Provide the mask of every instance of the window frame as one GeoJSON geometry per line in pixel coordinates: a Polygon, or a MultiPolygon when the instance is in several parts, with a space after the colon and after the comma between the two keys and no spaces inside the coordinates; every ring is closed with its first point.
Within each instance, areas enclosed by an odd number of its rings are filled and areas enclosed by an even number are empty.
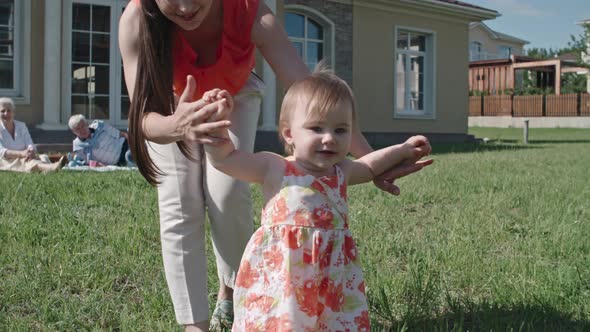
{"type": "Polygon", "coordinates": [[[470,41],[469,46],[469,55],[470,61],[474,61],[483,60],[482,57],[483,51],[482,53],[483,47],[483,43],[478,41],[470,41]],[[478,47],[477,52],[476,54],[472,53],[473,48],[471,47],[474,45],[475,45],[478,47]]]}
{"type": "Polygon", "coordinates": [[[121,78],[123,75],[121,68],[121,57],[118,45],[118,23],[124,8],[128,4],[129,0],[65,0],[63,4],[63,22],[62,31],[63,39],[62,68],[61,72],[62,78],[62,102],[61,119],[67,119],[71,116],[72,108],[71,100],[72,94],[72,79],[71,68],[73,63],[72,58],[72,48],[73,44],[72,33],[72,23],[73,25],[72,10],[73,4],[84,4],[102,6],[106,6],[110,8],[109,56],[108,104],[109,112],[109,118],[102,120],[118,128],[127,128],[127,120],[120,119],[122,111],[121,102],[122,97],[121,88],[121,78]]]}
{"type": "Polygon", "coordinates": [[[514,54],[514,49],[512,46],[508,45],[500,44],[502,45],[498,45],[498,55],[503,59],[507,58],[507,59],[511,58],[509,57],[514,54]],[[508,51],[508,53],[506,56],[506,52],[504,51],[508,51]]]}
{"type": "Polygon", "coordinates": [[[11,97],[16,104],[30,104],[30,98],[31,46],[31,0],[14,0],[14,40],[13,49],[13,87],[9,89],[0,89],[0,95],[11,97]]]}
{"type": "Polygon", "coordinates": [[[394,46],[393,59],[393,91],[392,95],[393,105],[393,119],[407,119],[430,120],[436,119],[436,38],[436,32],[431,30],[406,26],[395,26],[393,38],[394,46]],[[397,77],[398,73],[396,59],[398,54],[405,54],[414,55],[421,52],[406,50],[398,50],[398,33],[401,31],[412,33],[416,33],[426,35],[424,58],[424,90],[423,94],[424,98],[424,106],[422,111],[408,109],[398,110],[396,105],[397,99],[397,77]]]}
{"type": "MultiPolygon", "coordinates": [[[[324,56],[323,59],[328,59],[328,65],[332,70],[336,71],[335,52],[335,24],[330,19],[320,12],[312,8],[306,6],[293,4],[284,5],[284,13],[283,15],[285,18],[287,13],[297,14],[304,16],[307,27],[307,19],[311,19],[320,25],[323,29],[324,34],[323,43],[323,52],[324,56]]],[[[296,38],[296,41],[303,41],[304,45],[307,43],[307,32],[306,29],[304,38],[287,36],[292,43],[296,38]]],[[[304,46],[304,52],[302,59],[305,64],[307,65],[306,59],[307,57],[305,53],[306,47],[304,46]]],[[[308,41],[316,42],[318,41],[312,39],[308,41]]]]}

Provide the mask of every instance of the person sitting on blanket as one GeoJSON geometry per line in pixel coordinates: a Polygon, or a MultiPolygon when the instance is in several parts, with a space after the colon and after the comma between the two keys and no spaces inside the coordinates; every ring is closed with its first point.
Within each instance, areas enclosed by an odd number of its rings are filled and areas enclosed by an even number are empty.
{"type": "Polygon", "coordinates": [[[128,142],[128,134],[115,128],[101,120],[95,120],[89,125],[85,117],[79,113],[70,117],[68,124],[69,127],[76,136],[73,142],[73,152],[71,156],[69,166],[83,166],[87,165],[92,166],[110,165],[123,166],[135,166],[130,154],[128,142]]]}

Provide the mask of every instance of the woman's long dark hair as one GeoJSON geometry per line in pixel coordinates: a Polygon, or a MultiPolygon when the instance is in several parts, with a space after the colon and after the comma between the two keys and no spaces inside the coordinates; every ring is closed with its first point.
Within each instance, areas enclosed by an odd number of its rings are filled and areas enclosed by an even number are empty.
{"type": "MultiPolygon", "coordinates": [[[[173,70],[172,51],[174,44],[174,36],[172,35],[173,23],[163,15],[154,0],[141,0],[141,10],[139,32],[139,44],[137,70],[134,89],[129,112],[129,145],[133,156],[143,177],[152,185],[159,184],[158,177],[164,174],[149,156],[143,124],[144,119],[148,112],[156,112],[165,116],[171,115],[175,108],[173,89],[173,70]]],[[[185,142],[179,140],[177,144],[181,152],[189,159],[193,159],[185,142]]]]}

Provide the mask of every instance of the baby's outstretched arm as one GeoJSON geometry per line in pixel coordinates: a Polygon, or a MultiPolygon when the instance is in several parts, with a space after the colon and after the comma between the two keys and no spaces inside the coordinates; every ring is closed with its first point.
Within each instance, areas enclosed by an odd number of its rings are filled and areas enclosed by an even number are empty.
{"type": "MultiPolygon", "coordinates": [[[[262,184],[267,174],[272,160],[280,158],[280,156],[268,152],[252,153],[236,149],[229,135],[228,129],[225,128],[215,133],[215,137],[224,138],[223,143],[214,145],[205,144],[204,148],[208,159],[215,168],[224,173],[243,181],[262,184]]],[[[224,90],[215,89],[204,93],[203,100],[213,103],[218,103],[218,110],[207,121],[217,121],[228,117],[231,113],[234,105],[232,96],[224,90]]]]}
{"type": "MultiPolygon", "coordinates": [[[[350,163],[348,174],[348,184],[352,185],[371,181],[377,176],[385,172],[395,166],[404,163],[417,163],[421,158],[430,154],[431,148],[429,141],[426,137],[418,135],[410,138],[404,143],[387,147],[370,153],[350,163]]],[[[425,163],[426,166],[431,163],[425,163]]]]}

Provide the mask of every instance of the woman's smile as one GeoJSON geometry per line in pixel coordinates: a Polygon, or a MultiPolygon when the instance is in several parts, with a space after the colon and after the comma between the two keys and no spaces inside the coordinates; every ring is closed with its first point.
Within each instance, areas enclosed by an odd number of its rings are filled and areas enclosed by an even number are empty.
{"type": "Polygon", "coordinates": [[[199,10],[197,8],[197,10],[189,14],[180,14],[182,15],[177,14],[177,16],[181,19],[186,22],[189,22],[198,14],[199,10]]]}

